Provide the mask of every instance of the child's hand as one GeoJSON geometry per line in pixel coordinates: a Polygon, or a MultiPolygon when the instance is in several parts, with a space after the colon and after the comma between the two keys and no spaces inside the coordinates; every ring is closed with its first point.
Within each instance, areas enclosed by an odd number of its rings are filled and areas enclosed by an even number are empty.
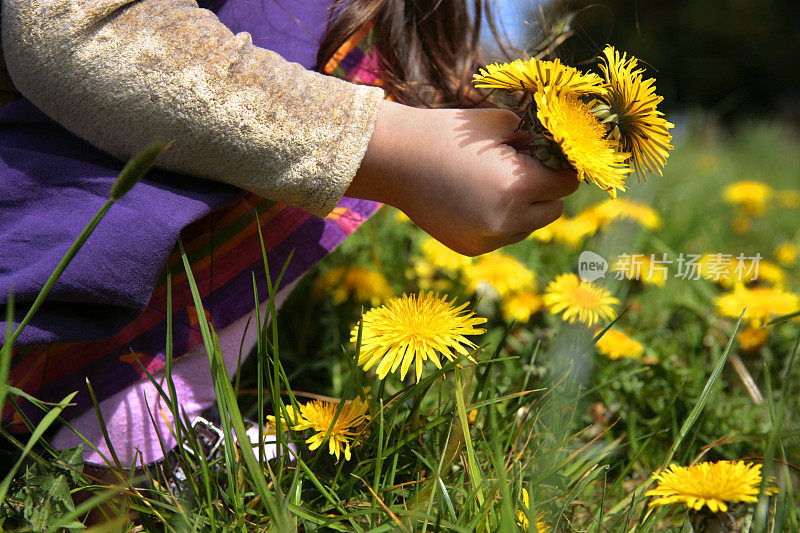
{"type": "Polygon", "coordinates": [[[523,239],[533,231],[550,223],[561,215],[564,205],[562,198],[575,191],[580,183],[574,171],[549,169],[531,156],[518,152],[513,146],[523,146],[524,134],[514,132],[519,120],[512,112],[493,109],[450,110],[418,109],[390,102],[384,102],[372,137],[361,166],[346,194],[353,197],[382,201],[401,209],[422,229],[455,251],[472,257],[523,239]]]}

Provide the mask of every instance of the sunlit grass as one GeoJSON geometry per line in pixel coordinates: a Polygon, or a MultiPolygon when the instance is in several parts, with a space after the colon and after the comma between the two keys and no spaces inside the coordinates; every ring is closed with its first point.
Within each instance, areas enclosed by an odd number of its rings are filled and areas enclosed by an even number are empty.
{"type": "MultiPolygon", "coordinates": [[[[486,334],[471,339],[481,347],[466,358],[425,368],[420,380],[389,375],[383,381],[356,366],[358,343],[348,338],[362,311],[360,302],[333,303],[332,297],[315,295],[314,280],[322,272],[353,262],[385,275],[397,294],[418,292],[422,281],[413,267],[425,235],[386,207],[302,281],[279,312],[271,305],[259,327],[258,346],[233,383],[225,371],[213,328],[198,314],[217,396],[225,433],[244,437],[244,418],[256,420],[264,430],[265,414],[286,413],[310,394],[369,401],[370,428],[348,462],[328,454],[326,443],[312,453],[304,443],[309,434],[281,425],[276,434],[282,450],[293,442],[297,451],[264,463],[258,448],[244,449],[227,439],[221,468],[180,449],[179,463],[192,474],[184,494],[169,494],[165,480],[120,470],[116,483],[96,483],[42,443],[43,425],[24,443],[4,432],[7,452],[21,467],[8,475],[0,488],[17,497],[24,468],[90,488],[96,498],[36,522],[9,502],[0,509],[7,517],[3,527],[60,527],[82,518],[86,510],[106,501],[105,513],[124,529],[138,524],[146,530],[403,531],[516,531],[523,487],[531,498],[525,511],[531,531],[540,518],[556,531],[700,531],[698,519],[679,506],[647,507],[652,473],[669,465],[719,459],[765,461],[764,472],[779,488],[773,498],[763,494],[758,504],[731,506],[733,521],[743,531],[798,531],[797,485],[800,460],[796,349],[800,323],[794,319],[772,326],[766,345],[749,354],[739,349],[736,330],[745,326],[715,313],[712,299],[725,289],[708,280],[681,280],[671,275],[663,287],[605,276],[605,285],[623,303],[613,325],[644,346],[641,358],[609,360],[593,348],[596,332],[540,310],[526,323],[505,323],[498,298],[478,291],[470,306],[488,319],[486,334]],[[137,513],[121,519],[125,507],[137,513]]],[[[663,178],[635,185],[625,197],[648,203],[662,216],[663,227],[650,231],[628,221],[613,222],[575,250],[562,243],[528,240],[504,249],[535,273],[539,291],[559,274],[576,271],[579,252],[590,249],[612,263],[620,253],[697,254],[708,252],[759,254],[770,260],[777,244],[800,239],[800,208],[780,206],[780,198],[741,235],[732,231],[738,213],[722,199],[721,190],[730,182],[756,178],[779,190],[800,189],[800,140],[795,132],[773,124],[752,124],[728,135],[696,116],[678,135],[663,178]]],[[[467,282],[458,274],[439,271],[430,275],[451,296],[467,302],[467,282]]],[[[168,381],[162,394],[174,416],[176,435],[188,435],[188,449],[200,447],[171,397],[175,394],[168,381]]],[[[605,199],[602,192],[584,186],[566,205],[571,216],[605,199]]],[[[786,290],[799,291],[797,266],[786,267],[786,290]]],[[[14,403],[20,392],[5,386],[2,394],[14,403]]],[[[256,303],[276,293],[275,283],[267,294],[253,294],[256,303]]],[[[196,307],[202,306],[189,274],[196,307]]],[[[280,273],[254,272],[279,280],[280,273]]],[[[55,422],[58,407],[45,420],[55,422]]]]}

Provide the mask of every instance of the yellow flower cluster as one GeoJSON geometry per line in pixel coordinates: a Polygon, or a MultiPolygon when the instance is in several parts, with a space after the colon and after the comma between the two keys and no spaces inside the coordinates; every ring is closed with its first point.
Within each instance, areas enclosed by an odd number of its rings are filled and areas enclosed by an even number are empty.
{"type": "Polygon", "coordinates": [[[571,249],[576,250],[580,247],[586,238],[595,234],[601,228],[601,220],[594,211],[588,209],[573,217],[569,217],[564,215],[550,224],[532,233],[532,237],[543,242],[555,241],[564,243],[571,249]]]}
{"type": "Polygon", "coordinates": [[[599,57],[601,75],[591,72],[582,72],[557,60],[549,61],[534,59],[492,64],[480,70],[473,81],[477,88],[503,89],[508,92],[524,91],[532,94],[532,102],[523,119],[523,124],[533,135],[533,153],[545,163],[554,166],[565,162],[576,170],[580,179],[597,185],[615,198],[618,192],[626,190],[625,179],[634,171],[643,180],[648,173],[661,175],[672,146],[669,130],[675,126],[665,120],[657,107],[664,98],[655,94],[655,79],[645,79],[637,59],[608,46],[599,57]]]}
{"type": "MultiPolygon", "coordinates": [[[[735,320],[744,312],[745,326],[738,335],[739,347],[746,352],[755,351],[765,345],[769,336],[769,328],[764,325],[776,317],[800,311],[800,296],[787,290],[787,275],[779,265],[759,257],[743,261],[731,254],[703,254],[699,261],[701,274],[707,279],[711,279],[729,291],[716,297],[714,302],[718,313],[735,320]]],[[[752,218],[764,215],[771,206],[796,207],[794,199],[800,196],[800,191],[783,190],[777,191],[767,184],[756,180],[741,180],[730,184],[722,190],[722,199],[735,208],[735,217],[732,222],[734,232],[740,234],[748,232],[752,225],[752,218]]],[[[791,241],[785,241],[776,246],[773,254],[777,262],[784,266],[793,266],[797,260],[798,246],[791,241]]]]}
{"type": "Polygon", "coordinates": [[[432,238],[427,238],[421,244],[422,257],[415,258],[413,272],[417,284],[421,290],[445,291],[452,287],[454,283],[463,283],[465,292],[486,301],[499,302],[504,319],[508,321],[526,322],[543,307],[543,303],[536,289],[535,273],[510,254],[498,252],[483,255],[475,259],[456,253],[432,238]]]}
{"type": "Polygon", "coordinates": [[[499,300],[503,317],[508,322],[512,320],[521,323],[525,323],[543,307],[543,302],[536,289],[535,274],[518,260],[509,255],[498,252],[494,252],[480,257],[475,263],[464,269],[464,278],[466,282],[466,291],[470,294],[476,294],[483,298],[491,300],[499,300]]]}
{"type": "Polygon", "coordinates": [[[560,92],[548,89],[534,94],[534,101],[537,108],[536,117],[543,127],[558,145],[569,163],[577,172],[579,179],[596,185],[609,193],[612,197],[616,197],[618,191],[625,191],[625,178],[632,170],[626,161],[631,157],[630,153],[621,151],[619,142],[607,137],[606,127],[592,114],[590,105],[582,101],[577,94],[565,91],[560,92]]]}
{"type": "Polygon", "coordinates": [[[734,319],[739,317],[744,310],[744,321],[752,327],[759,327],[775,317],[800,311],[800,297],[793,293],[777,288],[757,287],[749,288],[740,284],[735,286],[732,292],[718,296],[715,300],[715,304],[720,314],[734,319]]]}
{"type": "Polygon", "coordinates": [[[467,267],[472,264],[472,259],[452,250],[435,239],[429,237],[422,242],[421,249],[423,256],[435,267],[441,269],[450,274],[454,274],[467,267]]]}
{"type": "Polygon", "coordinates": [[[470,294],[476,294],[493,299],[502,299],[514,293],[534,288],[535,274],[512,256],[498,252],[482,255],[475,264],[470,265],[463,270],[467,284],[466,291],[470,294]]]}
{"type": "Polygon", "coordinates": [[[534,289],[530,289],[509,295],[501,304],[501,308],[504,320],[507,322],[514,320],[518,323],[525,323],[529,321],[532,316],[545,306],[542,298],[534,289]]]}
{"type": "Polygon", "coordinates": [[[403,380],[412,368],[416,381],[420,380],[426,362],[431,361],[438,369],[442,366],[441,357],[454,362],[461,357],[471,358],[471,352],[478,347],[467,337],[484,333],[478,326],[487,320],[466,309],[467,303],[457,305],[455,300],[427,288],[441,286],[446,283],[460,286],[466,294],[474,295],[481,301],[498,304],[504,320],[524,323],[544,307],[544,301],[537,291],[534,272],[513,256],[498,251],[473,259],[454,252],[431,238],[426,238],[420,245],[421,256],[414,258],[412,274],[416,275],[415,282],[423,290],[417,294],[404,294],[364,313],[360,324],[356,324],[351,331],[351,343],[357,344],[360,327],[361,341],[357,364],[366,371],[374,368],[380,380],[396,372],[403,380]]]}
{"type": "Polygon", "coordinates": [[[596,95],[600,93],[603,81],[596,73],[583,73],[572,67],[562,64],[558,58],[553,61],[539,60],[532,58],[526,61],[519,59],[509,63],[496,63],[487,66],[474,76],[474,85],[479,88],[500,88],[512,93],[519,90],[535,93],[549,87],[554,87],[558,89],[566,89],[577,94],[590,95],[596,95]]]}
{"type": "MultiPolygon", "coordinates": [[[[736,181],[726,186],[722,191],[723,200],[735,208],[735,215],[732,221],[732,228],[735,234],[747,234],[752,229],[753,219],[764,215],[770,207],[784,207],[792,209],[800,208],[800,191],[794,190],[776,190],[768,184],[757,180],[750,179],[736,181]]],[[[796,247],[791,243],[785,243],[775,250],[777,260],[783,264],[787,265],[795,263],[796,247]]]]}
{"type": "Polygon", "coordinates": [[[595,205],[591,205],[573,217],[563,215],[552,223],[532,233],[531,237],[544,242],[554,241],[563,243],[573,250],[577,250],[587,238],[606,228],[616,221],[626,221],[637,224],[651,231],[661,228],[662,220],[658,212],[650,206],[641,202],[620,198],[614,200],[610,199],[595,205]]]}
{"type": "Polygon", "coordinates": [[[739,265],[737,260],[718,254],[705,254],[699,259],[700,272],[708,279],[712,279],[729,291],[717,296],[714,301],[718,313],[729,318],[736,319],[744,312],[745,329],[741,331],[738,338],[741,349],[746,352],[755,351],[767,342],[769,331],[764,325],[774,318],[800,311],[800,297],[786,289],[786,276],[783,270],[775,264],[763,259],[756,263],[752,259],[743,265],[739,265]]]}
{"type": "Polygon", "coordinates": [[[412,267],[409,271],[409,277],[414,280],[419,289],[428,291],[443,292],[449,291],[453,285],[453,281],[461,276],[463,271],[473,263],[473,259],[453,251],[432,237],[427,237],[420,245],[421,256],[413,258],[412,267]]]}
{"type": "Polygon", "coordinates": [[[603,227],[616,220],[625,220],[636,223],[649,230],[654,231],[660,228],[663,223],[661,218],[658,212],[650,206],[644,203],[626,199],[619,199],[615,200],[607,200],[598,205],[591,208],[590,209],[598,220],[600,227],[603,227]]]}

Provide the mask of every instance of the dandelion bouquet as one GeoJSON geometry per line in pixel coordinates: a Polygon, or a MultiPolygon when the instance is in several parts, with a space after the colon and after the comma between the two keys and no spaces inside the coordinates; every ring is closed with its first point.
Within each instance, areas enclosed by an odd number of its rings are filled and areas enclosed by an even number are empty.
{"type": "Polygon", "coordinates": [[[618,191],[625,191],[625,179],[633,172],[642,180],[650,173],[661,175],[672,146],[669,129],[673,127],[656,107],[664,98],[655,94],[655,79],[643,79],[643,69],[638,68],[638,60],[607,46],[600,56],[599,73],[582,72],[557,60],[549,61],[532,58],[527,61],[518,59],[510,63],[496,63],[487,66],[474,76],[474,84],[480,88],[503,89],[510,93],[522,91],[532,94],[532,100],[523,115],[519,128],[532,133],[532,154],[551,168],[575,168],[580,179],[597,185],[615,198],[618,191]]]}

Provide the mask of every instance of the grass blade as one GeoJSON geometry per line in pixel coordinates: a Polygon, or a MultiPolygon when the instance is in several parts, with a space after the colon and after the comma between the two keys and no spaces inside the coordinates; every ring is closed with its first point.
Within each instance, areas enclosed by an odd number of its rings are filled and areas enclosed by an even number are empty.
{"type": "Polygon", "coordinates": [[[32,433],[27,443],[20,456],[0,484],[0,502],[5,501],[8,489],[13,478],[26,456],[30,453],[33,447],[39,440],[52,423],[57,419],[64,408],[66,408],[77,393],[77,391],[65,397],[58,405],[48,412],[45,415],[32,433]]]}

